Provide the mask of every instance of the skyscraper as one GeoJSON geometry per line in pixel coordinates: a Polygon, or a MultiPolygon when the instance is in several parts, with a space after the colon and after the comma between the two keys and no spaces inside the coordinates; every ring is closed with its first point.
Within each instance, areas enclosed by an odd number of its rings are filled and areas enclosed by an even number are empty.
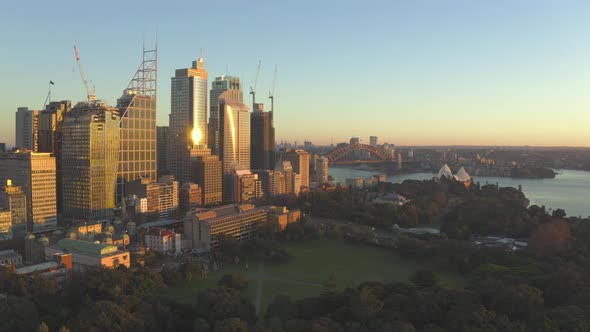
{"type": "Polygon", "coordinates": [[[38,153],[25,150],[21,150],[14,152],[9,152],[0,154],[0,183],[5,184],[7,180],[11,180],[12,184],[21,188],[27,199],[27,213],[26,218],[28,227],[28,231],[37,232],[55,230],[57,225],[56,179],[56,159],[49,153],[38,153]]]}
{"type": "Polygon", "coordinates": [[[175,75],[171,80],[171,111],[169,119],[169,155],[168,160],[169,170],[181,184],[190,181],[190,150],[194,145],[207,146],[207,104],[208,74],[204,66],[204,61],[202,57],[193,62],[192,68],[177,69],[175,75]]]}
{"type": "Polygon", "coordinates": [[[324,183],[328,182],[329,168],[329,162],[328,158],[324,157],[319,157],[316,163],[316,186],[321,187],[324,183]]]}
{"type": "Polygon", "coordinates": [[[199,185],[201,189],[201,196],[202,200],[201,205],[210,205],[222,202],[222,163],[216,155],[198,155],[194,157],[193,156],[192,165],[193,182],[199,185]]]}
{"type": "Polygon", "coordinates": [[[159,175],[168,174],[168,148],[169,130],[169,126],[159,126],[156,128],[157,146],[157,170],[159,175]]]}
{"type": "Polygon", "coordinates": [[[63,182],[63,217],[93,220],[110,217],[115,207],[115,195],[119,154],[119,124],[118,109],[108,107],[99,101],[78,103],[66,117],[63,124],[62,160],[64,177],[63,182]]]}
{"type": "Polygon", "coordinates": [[[287,160],[291,162],[294,172],[301,175],[301,187],[309,187],[309,170],[310,154],[303,150],[299,149],[293,150],[288,148],[284,155],[285,160],[287,160]]]}
{"type": "Polygon", "coordinates": [[[370,145],[373,146],[377,146],[378,142],[378,137],[376,136],[370,136],[370,145]]]}
{"type": "Polygon", "coordinates": [[[284,189],[284,193],[290,194],[293,193],[294,189],[293,184],[293,168],[291,162],[286,160],[282,160],[282,161],[277,162],[275,166],[275,171],[280,173],[284,175],[284,180],[285,184],[283,185],[284,189]]]}
{"type": "Polygon", "coordinates": [[[71,100],[64,100],[62,101],[50,102],[43,111],[38,114],[38,151],[52,153],[56,161],[56,180],[57,202],[57,212],[61,214],[62,200],[62,180],[63,176],[62,167],[62,147],[63,135],[62,128],[63,122],[66,116],[71,110],[71,100]]]}
{"type": "Polygon", "coordinates": [[[212,83],[212,87],[210,93],[210,112],[208,130],[208,144],[213,155],[219,155],[219,96],[225,92],[224,96],[243,102],[243,94],[241,88],[240,79],[237,77],[221,75],[223,76],[217,76],[212,83]]]}
{"type": "Polygon", "coordinates": [[[223,197],[224,201],[232,201],[233,184],[232,177],[232,171],[240,169],[250,169],[250,116],[248,107],[243,103],[228,96],[227,97],[226,92],[219,96],[219,108],[220,112],[219,117],[220,124],[219,141],[220,154],[223,164],[223,197]]]}
{"type": "Polygon", "coordinates": [[[19,107],[15,115],[16,121],[16,135],[15,139],[16,143],[16,147],[26,148],[32,151],[37,151],[38,147],[38,117],[39,111],[34,110],[30,110],[26,107],[19,107]]]}
{"type": "Polygon", "coordinates": [[[151,50],[143,50],[143,61],[120,98],[118,99],[117,106],[119,110],[120,124],[120,150],[117,175],[117,200],[124,196],[126,184],[140,178],[146,178],[157,181],[156,150],[156,119],[157,73],[157,49],[151,50]]]}
{"type": "Polygon", "coordinates": [[[27,198],[21,187],[17,186],[13,186],[11,180],[6,180],[0,191],[0,208],[10,211],[11,227],[14,235],[21,236],[25,234],[27,226],[27,198]]]}
{"type": "Polygon", "coordinates": [[[275,158],[275,132],[272,121],[273,112],[264,112],[262,104],[257,103],[251,115],[251,169],[258,169],[269,170],[274,168],[275,158]]]}
{"type": "Polygon", "coordinates": [[[262,181],[258,179],[258,175],[253,173],[249,170],[234,170],[232,176],[233,174],[233,182],[232,187],[233,191],[232,195],[233,197],[232,202],[236,203],[240,203],[247,202],[263,197],[262,181]]]}

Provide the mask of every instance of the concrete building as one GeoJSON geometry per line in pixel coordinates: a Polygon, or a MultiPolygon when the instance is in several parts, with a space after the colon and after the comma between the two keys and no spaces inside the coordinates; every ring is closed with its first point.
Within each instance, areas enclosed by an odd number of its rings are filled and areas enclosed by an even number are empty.
{"type": "Polygon", "coordinates": [[[219,117],[219,143],[220,155],[223,165],[223,201],[232,202],[232,193],[234,190],[232,180],[232,171],[239,169],[250,169],[250,116],[248,107],[238,100],[232,99],[228,96],[226,91],[219,96],[219,108],[220,112],[219,117]]]}
{"type": "Polygon", "coordinates": [[[56,172],[56,160],[51,153],[41,153],[17,150],[17,151],[0,154],[0,183],[6,183],[9,179],[14,186],[21,187],[26,196],[27,204],[27,231],[38,232],[55,230],[57,226],[57,204],[56,195],[57,191],[56,172]]]}
{"type": "Polygon", "coordinates": [[[4,266],[8,265],[21,266],[22,264],[22,256],[18,253],[11,249],[9,250],[0,251],[0,266],[4,265],[4,266]]]}
{"type": "Polygon", "coordinates": [[[251,155],[251,169],[269,170],[274,169],[275,159],[275,130],[273,124],[273,112],[264,112],[262,104],[254,104],[255,108],[251,114],[251,129],[250,133],[251,155]]]}
{"type": "Polygon", "coordinates": [[[6,143],[0,143],[0,152],[6,152],[6,143]]]}
{"type": "Polygon", "coordinates": [[[301,221],[301,211],[296,209],[289,211],[286,207],[280,206],[272,206],[270,207],[266,207],[268,222],[276,225],[278,231],[283,231],[287,225],[293,223],[301,221]]]}
{"type": "Polygon", "coordinates": [[[233,183],[232,187],[234,190],[232,194],[233,198],[233,202],[240,203],[249,202],[263,197],[262,182],[258,179],[258,175],[253,173],[248,170],[234,170],[233,175],[233,183]]]}
{"type": "Polygon", "coordinates": [[[207,105],[208,75],[204,65],[204,60],[201,56],[197,61],[193,61],[192,68],[177,69],[175,75],[171,80],[171,111],[169,119],[169,133],[168,164],[170,173],[181,183],[190,182],[191,175],[190,149],[195,145],[207,146],[207,105]]]}
{"type": "Polygon", "coordinates": [[[208,146],[213,155],[219,155],[219,96],[225,92],[224,96],[238,101],[243,102],[243,93],[241,89],[240,79],[237,77],[221,75],[216,77],[212,84],[210,92],[210,110],[208,130],[208,146]]]}
{"type": "Polygon", "coordinates": [[[159,183],[148,178],[141,178],[127,184],[127,195],[133,195],[140,200],[140,211],[138,212],[145,214],[147,220],[157,220],[160,216],[160,185],[159,183]]]}
{"type": "Polygon", "coordinates": [[[191,156],[191,181],[197,184],[201,189],[201,196],[202,200],[201,205],[205,206],[220,203],[223,195],[222,186],[223,176],[222,163],[216,155],[210,155],[210,149],[199,148],[190,150],[191,156]]]}
{"type": "Polygon", "coordinates": [[[24,237],[27,231],[27,221],[28,217],[27,200],[26,194],[24,192],[21,187],[12,185],[11,180],[7,180],[6,184],[0,192],[0,208],[10,212],[10,230],[13,237],[24,237]]]}
{"type": "Polygon", "coordinates": [[[370,145],[376,147],[378,144],[378,137],[376,136],[370,136],[370,145]]]}
{"type": "Polygon", "coordinates": [[[118,109],[109,107],[98,101],[78,103],[66,117],[63,124],[63,130],[62,159],[64,176],[63,181],[63,216],[67,218],[93,220],[107,218],[113,215],[119,156],[119,124],[118,109]]]}
{"type": "Polygon", "coordinates": [[[284,155],[284,159],[291,162],[293,168],[293,172],[301,175],[301,187],[309,188],[310,183],[309,170],[310,158],[310,154],[303,150],[298,149],[294,150],[288,148],[284,155]]]}
{"type": "Polygon", "coordinates": [[[179,208],[182,215],[191,210],[201,205],[202,199],[202,191],[198,184],[189,182],[182,185],[180,190],[179,199],[179,208]]]}
{"type": "Polygon", "coordinates": [[[51,261],[43,262],[15,269],[16,274],[23,277],[31,277],[42,276],[50,280],[56,280],[59,289],[65,288],[71,271],[73,267],[72,258],[72,254],[64,254],[56,253],[51,261]]]}
{"type": "Polygon", "coordinates": [[[302,185],[302,179],[301,175],[297,173],[293,173],[292,176],[293,190],[293,194],[295,195],[299,195],[299,194],[304,187],[302,185]]]}
{"type": "Polygon", "coordinates": [[[247,240],[254,237],[256,233],[258,225],[267,221],[267,213],[265,209],[256,207],[251,204],[243,204],[241,205],[227,205],[203,211],[194,211],[187,213],[184,222],[184,235],[190,240],[192,248],[208,250],[215,248],[219,245],[218,235],[222,235],[230,236],[239,241],[247,240]]]}
{"type": "Polygon", "coordinates": [[[318,187],[321,187],[324,183],[328,182],[329,170],[329,162],[328,158],[323,157],[319,157],[316,163],[316,183],[318,187]]]}
{"type": "Polygon", "coordinates": [[[38,151],[41,152],[51,153],[55,158],[56,164],[56,171],[57,213],[60,214],[63,204],[62,200],[63,186],[62,180],[63,176],[62,163],[63,123],[65,118],[72,108],[70,99],[61,101],[50,102],[43,111],[38,114],[38,151]]]}
{"type": "Polygon", "coordinates": [[[156,129],[157,151],[157,167],[158,175],[168,174],[168,154],[169,126],[158,126],[156,129]]]}
{"type": "Polygon", "coordinates": [[[290,194],[294,192],[295,187],[293,183],[293,168],[291,162],[283,160],[275,163],[275,172],[280,172],[283,176],[284,185],[281,185],[285,188],[282,193],[290,194]]]}
{"type": "Polygon", "coordinates": [[[95,269],[101,267],[114,268],[120,265],[130,267],[130,256],[128,251],[119,250],[116,246],[99,244],[92,242],[66,238],[58,241],[56,244],[45,247],[45,255],[47,260],[51,260],[56,253],[63,254],[72,253],[72,265],[74,271],[84,271],[90,269],[95,269]]]}
{"type": "Polygon", "coordinates": [[[0,240],[10,239],[12,230],[11,214],[10,210],[4,209],[5,208],[0,208],[0,240]]]}
{"type": "Polygon", "coordinates": [[[16,147],[28,149],[32,151],[38,151],[38,117],[39,111],[35,110],[29,110],[28,107],[19,107],[15,115],[16,128],[15,136],[16,147]]]}
{"type": "Polygon", "coordinates": [[[179,203],[179,182],[175,180],[173,176],[169,175],[159,177],[158,185],[159,183],[159,204],[160,218],[164,219],[176,217],[178,215],[179,203]]]}
{"type": "Polygon", "coordinates": [[[172,252],[175,253],[181,253],[181,235],[176,233],[172,230],[156,227],[146,229],[145,239],[145,243],[148,248],[157,252],[164,253],[172,252]]]}

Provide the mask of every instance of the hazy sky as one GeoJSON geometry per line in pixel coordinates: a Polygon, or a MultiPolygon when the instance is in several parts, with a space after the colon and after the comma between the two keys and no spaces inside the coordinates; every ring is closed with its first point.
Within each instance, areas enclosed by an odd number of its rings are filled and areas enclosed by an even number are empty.
{"type": "Polygon", "coordinates": [[[52,100],[70,99],[74,102],[86,99],[74,56],[73,45],[77,44],[88,79],[94,83],[98,97],[114,105],[139,65],[144,34],[149,45],[155,41],[156,30],[159,35],[159,76],[158,125],[167,125],[170,105],[170,80],[175,68],[187,68],[203,48],[209,78],[226,73],[241,76],[245,88],[253,84],[258,60],[263,60],[257,99],[267,104],[275,63],[279,69],[275,103],[277,140],[310,140],[316,143],[343,142],[356,135],[367,143],[369,134],[379,136],[379,141],[403,145],[456,144],[590,146],[590,1],[532,1],[520,0],[472,1],[414,0],[398,1],[154,1],[20,1],[4,2],[0,13],[0,115],[0,141],[14,142],[14,113],[18,106],[42,108],[50,79],[54,81],[52,100]]]}

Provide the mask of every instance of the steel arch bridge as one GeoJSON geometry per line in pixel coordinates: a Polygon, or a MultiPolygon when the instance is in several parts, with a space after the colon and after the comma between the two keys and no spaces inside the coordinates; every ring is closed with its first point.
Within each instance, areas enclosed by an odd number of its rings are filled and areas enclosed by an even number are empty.
{"type": "Polygon", "coordinates": [[[336,149],[332,151],[326,156],[331,163],[335,162],[348,153],[356,150],[357,151],[363,150],[368,152],[376,156],[381,160],[386,161],[390,160],[389,155],[382,150],[376,147],[370,145],[362,144],[349,144],[349,145],[336,149]]]}

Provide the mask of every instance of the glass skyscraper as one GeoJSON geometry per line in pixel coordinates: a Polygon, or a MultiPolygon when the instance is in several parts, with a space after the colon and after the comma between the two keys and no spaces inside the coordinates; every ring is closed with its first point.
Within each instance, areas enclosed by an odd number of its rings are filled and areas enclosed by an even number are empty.
{"type": "Polygon", "coordinates": [[[221,75],[223,76],[217,76],[212,83],[212,87],[210,93],[210,112],[208,130],[208,144],[212,154],[219,155],[219,96],[223,93],[226,98],[228,97],[238,101],[243,102],[243,94],[241,88],[240,79],[237,77],[221,75]]]}

